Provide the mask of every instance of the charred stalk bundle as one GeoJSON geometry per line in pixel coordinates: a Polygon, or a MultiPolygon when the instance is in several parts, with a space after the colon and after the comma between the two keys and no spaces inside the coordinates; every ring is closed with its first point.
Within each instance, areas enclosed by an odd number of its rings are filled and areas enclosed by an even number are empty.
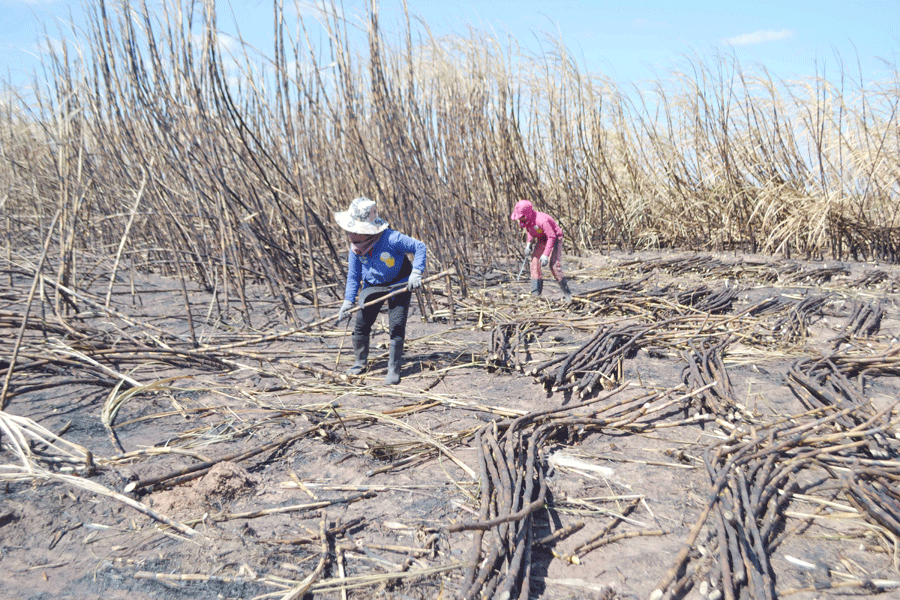
{"type": "Polygon", "coordinates": [[[693,307],[702,303],[705,298],[712,292],[706,285],[701,285],[681,292],[676,293],[674,300],[679,306],[693,307]]]}
{"type": "Polygon", "coordinates": [[[778,271],[776,265],[770,262],[765,262],[749,260],[742,260],[733,268],[732,277],[743,280],[753,280],[765,283],[772,283],[778,280],[778,271]]]}
{"type": "Polygon", "coordinates": [[[887,423],[872,423],[877,415],[870,402],[862,395],[862,391],[842,373],[830,359],[814,360],[806,358],[796,361],[788,371],[788,386],[794,395],[809,408],[821,409],[838,413],[836,424],[848,431],[858,430],[864,427],[871,430],[863,443],[872,457],[885,458],[896,455],[900,445],[893,435],[887,437],[883,428],[887,423]]]}
{"type": "Polygon", "coordinates": [[[834,277],[840,275],[849,275],[850,271],[845,267],[841,266],[835,267],[825,267],[792,273],[790,277],[786,278],[788,282],[797,283],[809,283],[817,285],[821,285],[830,281],[834,277]]]}
{"type": "MultiPolygon", "coordinates": [[[[716,551],[704,577],[722,591],[727,600],[746,596],[758,600],[776,598],[774,573],[769,562],[770,546],[777,535],[777,530],[783,523],[784,497],[775,494],[788,480],[793,468],[788,466],[776,467],[776,454],[758,453],[745,457],[742,452],[753,447],[748,445],[727,457],[708,451],[703,457],[711,482],[724,482],[713,506],[708,546],[716,551]]],[[[691,584],[684,579],[674,587],[683,588],[691,584]]]]}
{"type": "Polygon", "coordinates": [[[799,268],[795,263],[785,263],[779,264],[772,261],[761,261],[742,259],[732,262],[726,262],[711,256],[693,256],[685,258],[663,259],[642,261],[638,260],[624,263],[622,266],[635,268],[636,272],[645,273],[657,270],[676,276],[695,274],[707,278],[726,279],[752,281],[753,280],[770,283],[776,281],[787,274],[796,272],[799,268]]]}
{"type": "Polygon", "coordinates": [[[608,284],[593,290],[584,291],[578,295],[581,298],[594,302],[600,302],[609,301],[615,299],[630,298],[640,294],[644,293],[646,288],[645,283],[649,280],[649,276],[640,280],[623,282],[616,282],[608,284]]]}
{"type": "Polygon", "coordinates": [[[702,412],[720,416],[724,416],[736,410],[732,385],[722,358],[723,351],[731,341],[727,339],[715,345],[701,343],[699,349],[692,340],[688,342],[691,351],[681,353],[687,364],[682,373],[682,380],[690,391],[699,390],[693,398],[700,403],[702,412]]]}
{"type": "Polygon", "coordinates": [[[635,314],[636,310],[634,304],[639,305],[645,303],[647,298],[655,294],[646,286],[649,276],[640,280],[627,282],[618,282],[580,293],[576,300],[577,305],[582,305],[587,313],[593,315],[622,314],[635,314]]]}
{"type": "Polygon", "coordinates": [[[689,289],[685,289],[670,285],[660,287],[648,285],[649,276],[637,281],[615,284],[578,294],[578,302],[586,307],[588,313],[596,315],[616,314],[635,315],[647,315],[651,318],[666,318],[685,313],[685,307],[695,314],[699,312],[714,314],[722,314],[730,311],[739,292],[738,288],[726,286],[716,292],[704,284],[689,289]]]}
{"type": "Polygon", "coordinates": [[[498,437],[499,428],[494,424],[482,428],[476,435],[481,484],[481,505],[477,523],[453,525],[449,528],[450,532],[474,530],[474,539],[469,556],[467,573],[459,597],[468,600],[476,598],[515,598],[525,599],[529,597],[531,566],[531,549],[533,542],[533,513],[543,507],[547,489],[547,484],[540,466],[542,441],[550,431],[546,428],[529,434],[520,431],[518,426],[531,420],[527,417],[510,423],[502,439],[498,437]],[[489,529],[491,537],[490,552],[483,558],[484,535],[489,529]]]}
{"type": "Polygon", "coordinates": [[[769,297],[754,304],[745,310],[745,314],[755,317],[759,317],[780,312],[793,305],[789,301],[783,298],[775,297],[769,297]]]}
{"type": "Polygon", "coordinates": [[[529,322],[514,322],[512,323],[498,323],[492,331],[488,361],[491,366],[502,368],[513,368],[522,371],[523,358],[527,353],[527,341],[538,327],[537,323],[529,322]]]}
{"type": "Polygon", "coordinates": [[[622,266],[629,266],[636,265],[639,272],[647,272],[657,269],[668,273],[672,275],[681,275],[689,273],[715,273],[727,266],[720,260],[710,256],[694,256],[687,258],[663,259],[644,261],[637,261],[627,262],[622,266]]]}
{"type": "Polygon", "coordinates": [[[800,272],[803,268],[798,263],[791,261],[775,265],[777,276],[775,280],[788,281],[796,274],[800,272]]]}
{"type": "Polygon", "coordinates": [[[570,409],[560,408],[534,413],[500,424],[494,422],[479,429],[475,437],[480,479],[480,505],[477,521],[452,524],[446,528],[451,534],[470,530],[474,534],[463,585],[457,597],[466,600],[495,598],[500,599],[518,598],[524,600],[529,599],[532,562],[532,546],[541,542],[533,537],[533,521],[535,513],[544,508],[548,486],[544,473],[543,449],[551,436],[564,435],[573,427],[596,428],[611,424],[613,420],[600,418],[602,412],[610,412],[636,402],[633,398],[615,401],[587,415],[574,414],[574,410],[611,398],[624,388],[620,387],[601,398],[584,402],[570,409]],[[485,543],[490,549],[485,556],[485,543]]]}
{"type": "Polygon", "coordinates": [[[679,305],[689,307],[696,311],[713,314],[720,314],[728,312],[732,309],[733,303],[739,292],[738,288],[731,287],[727,287],[715,292],[704,285],[681,293],[677,295],[676,300],[679,305]]]}
{"type": "Polygon", "coordinates": [[[692,528],[673,565],[657,586],[652,598],[681,598],[695,585],[711,586],[725,600],[778,598],[776,574],[769,559],[789,533],[786,529],[786,513],[797,494],[842,490],[850,501],[868,521],[884,527],[896,535],[900,526],[900,490],[896,485],[898,474],[895,462],[861,458],[855,451],[866,446],[858,438],[877,428],[884,414],[868,415],[858,407],[850,407],[789,428],[774,426],[749,438],[732,437],[704,452],[704,462],[710,482],[707,504],[692,528]],[[801,476],[803,471],[814,471],[821,477],[820,465],[835,479],[829,482],[801,476]],[[839,477],[834,467],[856,464],[853,477],[839,477]],[[864,421],[863,427],[847,432],[841,423],[845,418],[851,422],[864,421]],[[700,539],[701,553],[693,552],[700,539]]]}
{"type": "Polygon", "coordinates": [[[528,372],[552,392],[572,390],[585,397],[592,393],[597,386],[601,386],[606,382],[612,383],[621,380],[622,361],[634,356],[640,347],[640,340],[655,329],[651,326],[628,325],[621,327],[613,328],[602,326],[585,342],[576,350],[568,354],[537,365],[528,372]]]}
{"type": "Polygon", "coordinates": [[[849,284],[850,287],[857,288],[864,288],[873,287],[889,279],[889,274],[883,270],[878,269],[865,273],[849,284]]]}
{"type": "Polygon", "coordinates": [[[882,298],[875,302],[864,303],[854,301],[852,311],[845,326],[840,334],[831,340],[836,346],[853,338],[864,337],[870,337],[876,335],[880,329],[882,320],[885,313],[882,298]]]}
{"type": "Polygon", "coordinates": [[[834,354],[829,357],[833,365],[844,375],[849,378],[856,377],[864,378],[885,375],[896,376],[900,373],[900,346],[895,345],[883,352],[873,355],[854,355],[847,353],[834,354]]]}
{"type": "Polygon", "coordinates": [[[772,331],[782,336],[786,341],[793,342],[799,341],[808,337],[808,328],[814,316],[820,314],[820,310],[829,298],[825,295],[811,295],[790,309],[787,315],[779,319],[772,327],[772,331]]]}
{"type": "Polygon", "coordinates": [[[850,503],[862,514],[866,515],[867,520],[886,529],[895,536],[900,536],[900,487],[896,486],[897,473],[878,469],[868,468],[862,473],[856,474],[846,482],[845,495],[850,503]]]}

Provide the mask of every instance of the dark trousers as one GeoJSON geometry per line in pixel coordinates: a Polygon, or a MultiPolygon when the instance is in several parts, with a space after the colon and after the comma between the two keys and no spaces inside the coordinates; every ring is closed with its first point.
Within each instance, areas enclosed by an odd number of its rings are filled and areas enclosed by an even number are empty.
{"type": "MultiPolygon", "coordinates": [[[[411,297],[411,292],[407,291],[387,299],[389,324],[390,339],[405,338],[405,331],[411,297]]],[[[368,337],[381,309],[384,304],[384,299],[357,312],[354,326],[353,335],[364,336],[368,337]]],[[[366,302],[370,302],[388,294],[388,291],[381,293],[373,293],[366,298],[366,302]]]]}

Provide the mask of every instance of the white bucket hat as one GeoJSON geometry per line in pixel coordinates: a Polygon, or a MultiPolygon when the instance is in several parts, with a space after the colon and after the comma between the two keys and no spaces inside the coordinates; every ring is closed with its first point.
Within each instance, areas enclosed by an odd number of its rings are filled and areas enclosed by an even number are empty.
{"type": "Polygon", "coordinates": [[[378,234],[388,228],[388,222],[377,216],[376,202],[365,197],[358,197],[352,201],[347,211],[334,213],[335,219],[340,226],[347,231],[353,233],[368,235],[378,234]]]}

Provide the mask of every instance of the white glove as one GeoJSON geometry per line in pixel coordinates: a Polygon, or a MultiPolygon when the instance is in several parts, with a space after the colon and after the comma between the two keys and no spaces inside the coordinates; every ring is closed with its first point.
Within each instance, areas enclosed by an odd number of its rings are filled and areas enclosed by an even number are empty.
{"type": "Polygon", "coordinates": [[[549,257],[543,254],[540,258],[540,265],[543,267],[547,267],[549,263],[549,257]]]}
{"type": "Polygon", "coordinates": [[[408,279],[408,289],[413,290],[422,288],[422,272],[417,269],[413,269],[408,279]]]}
{"type": "Polygon", "coordinates": [[[345,317],[349,319],[350,316],[349,311],[352,308],[353,304],[351,301],[345,299],[343,302],[338,314],[338,322],[341,322],[345,317]]]}
{"type": "Polygon", "coordinates": [[[532,242],[530,241],[526,241],[525,244],[524,249],[524,253],[526,256],[531,254],[532,250],[532,242]]]}

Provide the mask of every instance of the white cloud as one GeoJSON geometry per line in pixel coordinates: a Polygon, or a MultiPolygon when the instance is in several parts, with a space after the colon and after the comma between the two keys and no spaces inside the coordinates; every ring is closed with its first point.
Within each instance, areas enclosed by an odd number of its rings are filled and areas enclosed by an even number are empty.
{"type": "Polygon", "coordinates": [[[768,30],[759,30],[748,34],[744,34],[724,39],[727,44],[734,46],[739,46],[750,45],[787,39],[793,36],[793,32],[787,29],[783,29],[778,31],[768,30]]]}

